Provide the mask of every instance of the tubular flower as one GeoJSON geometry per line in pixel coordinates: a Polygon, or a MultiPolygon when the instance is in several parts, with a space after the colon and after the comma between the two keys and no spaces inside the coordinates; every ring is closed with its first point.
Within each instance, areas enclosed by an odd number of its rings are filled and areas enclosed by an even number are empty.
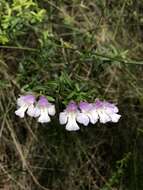
{"type": "Polygon", "coordinates": [[[94,124],[96,123],[98,119],[98,115],[94,110],[93,104],[85,102],[81,102],[80,101],[79,106],[81,112],[78,114],[77,118],[78,122],[86,126],[89,124],[90,121],[93,125],[94,124]]]}
{"type": "Polygon", "coordinates": [[[114,123],[118,122],[121,116],[121,115],[118,114],[118,110],[119,111],[117,107],[115,105],[108,102],[104,101],[97,100],[96,103],[92,104],[94,105],[94,111],[97,115],[98,113],[98,117],[101,123],[114,122],[114,123]]]}
{"type": "Polygon", "coordinates": [[[38,122],[43,123],[47,123],[51,121],[50,117],[49,118],[49,114],[51,116],[54,116],[56,112],[55,109],[55,105],[54,105],[49,102],[48,101],[46,97],[42,96],[39,99],[39,100],[35,108],[32,110],[31,111],[29,114],[31,116],[35,117],[39,117],[38,120],[38,122]]]}
{"type": "Polygon", "coordinates": [[[60,124],[66,124],[66,130],[71,131],[76,131],[80,129],[78,125],[76,119],[77,121],[77,115],[79,112],[77,105],[75,102],[70,102],[67,106],[65,110],[64,111],[60,113],[59,118],[60,124]]]}
{"type": "Polygon", "coordinates": [[[17,100],[18,109],[15,111],[15,114],[21,118],[24,118],[26,110],[27,110],[27,114],[29,111],[29,110],[34,109],[35,97],[32,95],[27,95],[23,96],[20,96],[17,100]]]}

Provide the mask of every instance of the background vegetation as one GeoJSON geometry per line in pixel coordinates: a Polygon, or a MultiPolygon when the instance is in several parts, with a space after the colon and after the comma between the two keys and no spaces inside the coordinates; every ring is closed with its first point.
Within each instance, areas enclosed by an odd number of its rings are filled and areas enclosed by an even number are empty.
{"type": "Polygon", "coordinates": [[[143,0],[91,0],[22,0],[1,0],[0,3],[0,189],[5,190],[40,190],[44,189],[57,190],[143,190],[143,130],[143,56],[143,17],[142,13],[143,9],[143,0]],[[43,125],[37,123],[31,118],[20,119],[15,116],[14,112],[16,108],[16,99],[20,93],[33,92],[46,95],[48,99],[56,104],[58,111],[61,111],[70,100],[74,100],[78,101],[82,100],[93,101],[97,98],[105,99],[118,104],[122,118],[118,124],[110,124],[105,125],[97,124],[94,126],[84,127],[78,132],[67,132],[58,122],[58,113],[51,123],[43,125]]]}

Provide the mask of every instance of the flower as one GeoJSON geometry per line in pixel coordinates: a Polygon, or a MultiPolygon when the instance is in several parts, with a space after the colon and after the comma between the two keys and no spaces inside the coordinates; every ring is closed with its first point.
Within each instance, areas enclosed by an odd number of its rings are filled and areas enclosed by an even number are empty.
{"type": "Polygon", "coordinates": [[[67,106],[65,110],[64,111],[60,113],[59,118],[60,124],[66,124],[66,130],[71,131],[76,131],[80,129],[78,125],[76,119],[77,121],[77,115],[79,112],[77,105],[75,102],[70,102],[67,106]]]}
{"type": "Polygon", "coordinates": [[[50,117],[49,116],[49,115],[54,116],[56,111],[55,110],[55,106],[53,104],[49,103],[46,97],[42,96],[41,96],[38,101],[36,107],[33,109],[29,110],[28,114],[33,117],[39,117],[38,120],[38,122],[43,123],[47,123],[51,121],[50,117]]]}
{"type": "Polygon", "coordinates": [[[94,105],[94,111],[97,115],[98,113],[98,117],[101,123],[114,122],[114,123],[118,122],[121,116],[121,115],[118,114],[118,110],[119,111],[117,107],[115,105],[108,102],[104,101],[97,100],[96,103],[92,104],[94,105]]]}
{"type": "Polygon", "coordinates": [[[17,100],[18,109],[15,111],[15,114],[21,118],[24,118],[26,110],[27,110],[28,113],[29,111],[29,110],[34,108],[35,98],[33,95],[27,95],[23,96],[20,96],[17,100]]]}
{"type": "Polygon", "coordinates": [[[80,102],[79,105],[79,107],[81,111],[78,115],[77,118],[78,122],[86,126],[89,124],[90,121],[93,125],[94,124],[96,123],[98,119],[98,115],[94,110],[93,104],[92,103],[84,102],[80,102]]]}

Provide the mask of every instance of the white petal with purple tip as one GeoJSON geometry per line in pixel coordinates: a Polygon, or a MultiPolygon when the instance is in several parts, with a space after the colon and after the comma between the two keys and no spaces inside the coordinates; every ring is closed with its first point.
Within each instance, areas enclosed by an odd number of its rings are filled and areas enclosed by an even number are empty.
{"type": "Polygon", "coordinates": [[[43,123],[47,123],[51,121],[50,117],[49,116],[49,115],[53,115],[51,116],[55,115],[55,106],[53,104],[49,103],[46,97],[42,96],[39,98],[39,100],[36,107],[34,115],[36,116],[34,117],[38,117],[39,115],[38,122],[43,123]]]}
{"type": "Polygon", "coordinates": [[[17,99],[17,104],[19,108],[15,111],[15,114],[20,117],[23,118],[25,115],[26,110],[29,109],[31,110],[33,108],[35,101],[35,97],[32,95],[27,95],[23,96],[19,96],[21,97],[17,99]]]}
{"type": "Polygon", "coordinates": [[[63,111],[65,112],[61,112],[59,116],[60,125],[61,124],[66,124],[66,130],[71,131],[76,131],[80,129],[76,121],[77,119],[77,115],[79,112],[79,111],[75,102],[70,102],[67,106],[65,110],[63,111]]]}
{"type": "Polygon", "coordinates": [[[93,104],[86,102],[80,102],[79,107],[81,111],[81,113],[82,113],[88,117],[90,122],[93,124],[95,124],[96,123],[98,119],[98,115],[94,109],[93,108],[93,104]]]}

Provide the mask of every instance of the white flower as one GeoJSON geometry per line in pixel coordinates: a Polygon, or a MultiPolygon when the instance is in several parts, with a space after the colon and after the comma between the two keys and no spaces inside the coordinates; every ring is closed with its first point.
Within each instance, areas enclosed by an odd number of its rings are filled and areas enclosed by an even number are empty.
{"type": "Polygon", "coordinates": [[[114,122],[114,123],[118,122],[121,116],[121,115],[118,114],[118,110],[119,111],[117,107],[115,105],[105,101],[102,102],[102,101],[97,100],[95,104],[94,105],[94,111],[97,115],[98,113],[98,117],[101,123],[114,122]]]}
{"type": "Polygon", "coordinates": [[[28,110],[27,113],[29,116],[34,117],[38,117],[40,114],[40,109],[38,109],[36,105],[36,108],[35,106],[31,106],[28,110]]]}
{"type": "Polygon", "coordinates": [[[27,110],[28,113],[29,111],[29,110],[34,108],[35,97],[32,95],[27,95],[23,96],[19,96],[21,97],[17,99],[17,102],[18,108],[15,112],[15,114],[21,118],[24,118],[26,110],[27,110]]]}
{"type": "Polygon", "coordinates": [[[65,108],[64,112],[61,112],[59,116],[60,125],[61,124],[66,124],[66,130],[71,131],[76,131],[80,129],[76,121],[77,117],[77,115],[79,112],[79,111],[75,102],[72,102],[68,104],[66,110],[65,108]]]}
{"type": "Polygon", "coordinates": [[[31,108],[31,110],[29,110],[29,115],[33,117],[39,117],[38,120],[38,122],[43,123],[47,123],[51,121],[50,117],[49,116],[49,115],[54,116],[56,111],[55,110],[55,106],[53,104],[49,103],[47,99],[45,98],[47,97],[41,96],[35,108],[31,108]]]}
{"type": "Polygon", "coordinates": [[[93,125],[94,124],[96,123],[98,119],[98,115],[94,110],[94,108],[92,104],[90,103],[84,102],[80,102],[79,107],[81,111],[78,115],[77,117],[77,121],[82,124],[86,126],[89,124],[90,121],[93,125]]]}

